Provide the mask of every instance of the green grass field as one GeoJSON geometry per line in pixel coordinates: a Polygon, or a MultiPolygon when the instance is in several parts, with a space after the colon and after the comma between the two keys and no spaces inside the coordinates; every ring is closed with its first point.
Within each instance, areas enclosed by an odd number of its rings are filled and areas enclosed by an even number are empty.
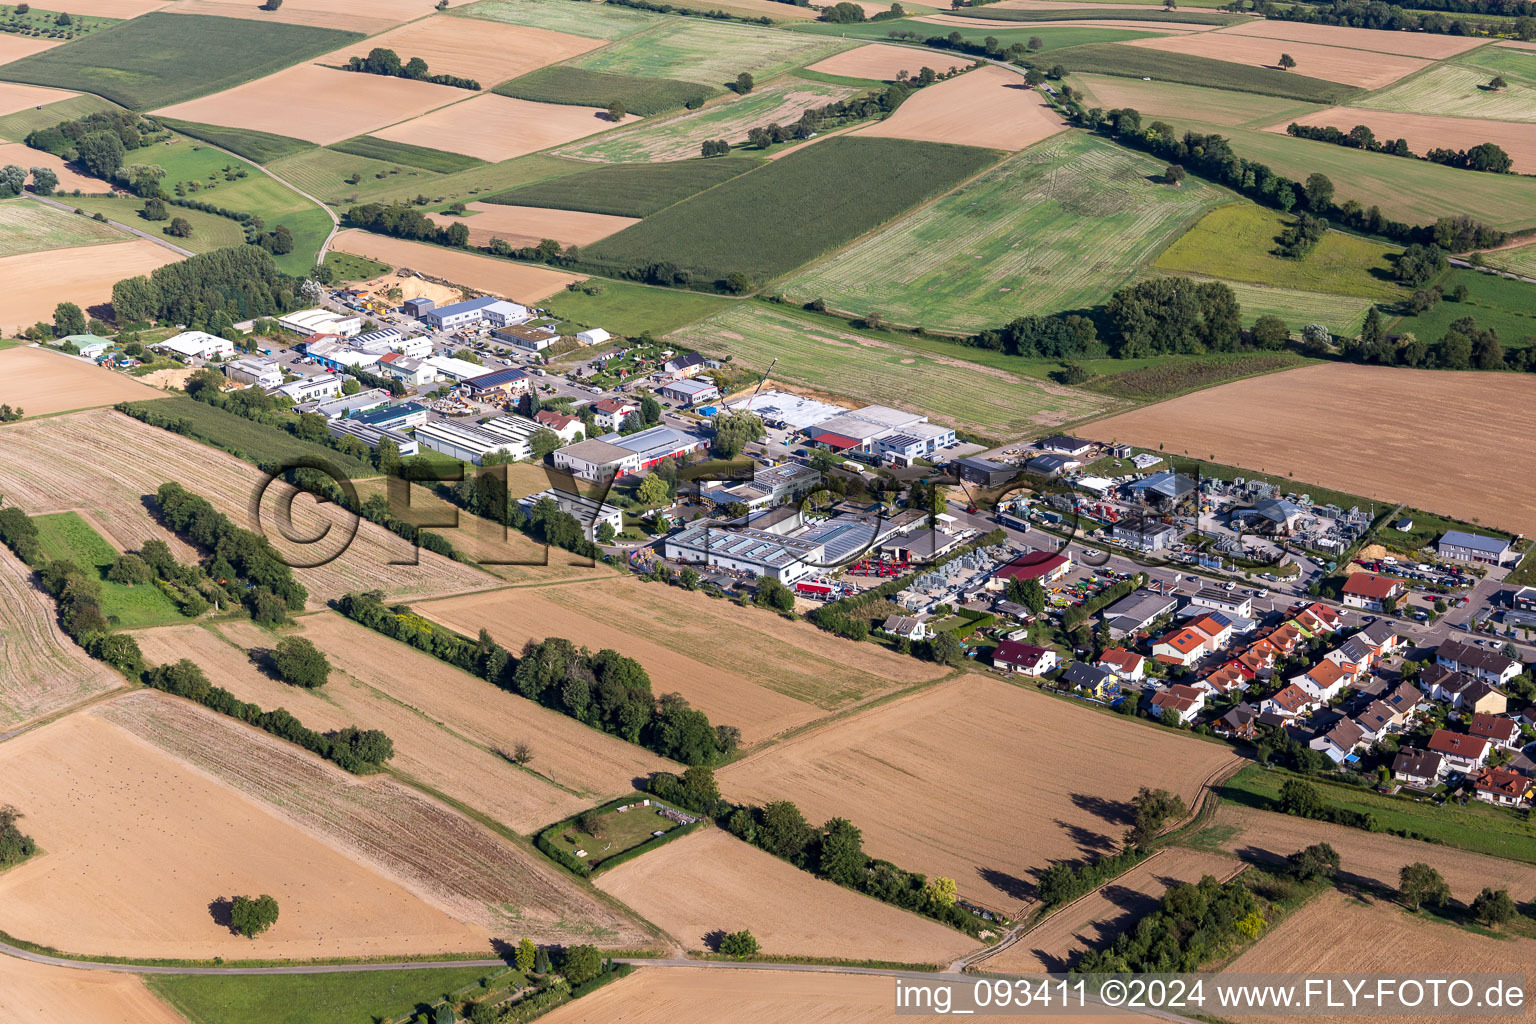
{"type": "MultiPolygon", "coordinates": [[[[981,43],[988,37],[995,38],[1004,50],[1016,42],[1026,44],[1031,37],[1039,37],[1043,43],[1042,51],[1093,43],[1118,42],[1157,35],[1152,25],[1146,32],[1132,29],[1095,27],[1091,25],[1002,28],[987,26],[945,25],[900,20],[847,24],[816,22],[800,22],[786,27],[800,32],[879,41],[897,40],[910,43],[957,33],[968,42],[981,43]],[[920,40],[912,40],[905,34],[916,32],[920,40]]],[[[935,47],[930,64],[937,70],[956,62],[963,63],[969,60],[966,55],[935,47]]]]}
{"type": "Polygon", "coordinates": [[[1454,268],[1439,282],[1447,292],[1457,285],[1465,285],[1469,296],[1463,303],[1443,300],[1426,312],[1404,316],[1390,327],[1395,332],[1411,332],[1418,338],[1431,342],[1438,342],[1453,321],[1468,316],[1473,317],[1481,328],[1494,327],[1506,347],[1522,347],[1536,343],[1536,286],[1474,271],[1454,268]]]}
{"type": "Polygon", "coordinates": [[[217,92],[320,55],[363,37],[358,33],[273,22],[264,22],[256,33],[249,19],[149,13],[65,44],[12,62],[0,69],[0,79],[96,93],[131,109],[148,110],[217,92]]]}
{"type": "Polygon", "coordinates": [[[119,109],[116,104],[95,95],[82,94],[37,108],[31,107],[0,117],[0,139],[19,142],[33,131],[54,126],[64,121],[76,119],[92,113],[105,112],[119,109]]]}
{"type": "Polygon", "coordinates": [[[661,23],[665,16],[602,3],[590,3],[574,6],[570,0],[483,0],[477,3],[450,9],[447,13],[457,16],[535,27],[596,39],[617,40],[661,23]]]}
{"type": "Polygon", "coordinates": [[[1524,276],[1536,278],[1536,241],[1528,244],[1510,248],[1485,252],[1484,259],[1489,266],[1524,276]]]}
{"type": "MultiPolygon", "coordinates": [[[[320,246],[331,230],[331,222],[327,214],[302,196],[253,167],[251,175],[234,182],[220,182],[215,188],[202,190],[190,197],[234,210],[250,212],[262,218],[268,231],[281,224],[287,226],[294,236],[294,250],[274,259],[285,273],[302,274],[313,264],[320,246]]],[[[224,161],[231,159],[205,147],[205,151],[224,161]]]]}
{"type": "Polygon", "coordinates": [[[1228,198],[1221,190],[1190,178],[1178,189],[1151,180],[1162,171],[1163,164],[1088,134],[1074,131],[1055,136],[1013,157],[990,172],[801,273],[786,284],[785,295],[800,303],[820,298],[836,309],[857,314],[876,313],[899,324],[968,331],[1002,324],[1020,315],[1092,307],[1128,280],[1207,211],[1228,198]]]}
{"type": "Polygon", "coordinates": [[[538,153],[495,164],[482,164],[466,170],[425,179],[410,179],[403,174],[393,179],[389,187],[368,194],[369,201],[384,202],[411,202],[424,193],[433,205],[485,197],[527,184],[587,169],[592,165],[538,153]]]}
{"type": "Polygon", "coordinates": [[[534,101],[607,108],[614,100],[622,102],[629,113],[650,116],[689,106],[696,107],[719,91],[710,87],[691,82],[607,73],[559,65],[540,69],[496,87],[493,91],[502,95],[534,101]]]}
{"type": "Polygon", "coordinates": [[[1183,24],[1228,25],[1245,20],[1242,16],[1200,10],[1179,10],[1169,11],[1150,7],[1145,11],[1117,7],[1029,10],[999,8],[991,5],[950,12],[957,16],[989,20],[1030,22],[1035,21],[1083,20],[1126,20],[1183,24]]]}
{"type": "Polygon", "coordinates": [[[742,72],[748,72],[760,79],[816,61],[855,44],[843,40],[811,36],[731,22],[671,18],[613,44],[573,59],[570,66],[617,74],[688,81],[719,88],[742,72]]]}
{"type": "Polygon", "coordinates": [[[327,251],[323,265],[335,275],[334,280],[341,282],[352,282],[369,280],[392,270],[391,266],[367,258],[334,251],[327,251]]]}
{"type": "Polygon", "coordinates": [[[998,155],[989,150],[944,144],[843,136],[817,143],[677,204],[584,250],[584,260],[621,272],[662,259],[692,273],[696,282],[712,282],[738,271],[759,282],[779,276],[893,218],[928,196],[943,192],[992,163],[998,155]],[[835,204],[823,201],[837,182],[857,183],[857,187],[841,191],[835,204]]]}
{"type": "Polygon", "coordinates": [[[366,136],[362,136],[334,144],[329,148],[341,153],[365,157],[376,160],[415,167],[440,174],[446,174],[471,168],[485,163],[477,158],[366,136]]]}
{"type": "Polygon", "coordinates": [[[1338,231],[1328,230],[1315,248],[1299,261],[1273,255],[1277,237],[1294,218],[1243,200],[1213,210],[1163,252],[1152,264],[1159,270],[1190,273],[1300,291],[1347,295],[1389,302],[1402,297],[1402,288],[1391,280],[1392,265],[1388,257],[1400,249],[1338,231]]]}
{"type": "Polygon", "coordinates": [[[270,165],[271,171],[324,202],[340,205],[368,201],[373,195],[414,185],[418,191],[429,191],[442,176],[420,168],[319,147],[309,149],[277,160],[270,165]],[[359,179],[355,183],[347,180],[355,176],[359,179]]]}
{"type": "Polygon", "coordinates": [[[504,971],[496,968],[443,968],[302,975],[188,976],[155,976],[149,986],[193,1024],[359,1024],[400,1019],[449,996],[473,999],[481,977],[498,978],[504,971]]]}
{"type": "Polygon", "coordinates": [[[1245,353],[1212,353],[1192,358],[1170,359],[1133,369],[1120,370],[1084,384],[1086,389],[1097,394],[1138,402],[1156,401],[1243,378],[1293,368],[1307,361],[1293,352],[1249,352],[1245,353]]]}
{"type": "Polygon", "coordinates": [[[636,217],[645,217],[758,166],[758,162],[749,158],[723,157],[649,164],[623,164],[596,167],[560,177],[548,179],[489,197],[485,201],[498,204],[532,206],[636,217]]]}
{"type": "Polygon", "coordinates": [[[1070,73],[1094,73],[1160,80],[1282,97],[1317,103],[1337,103],[1356,92],[1352,87],[1269,68],[1253,67],[1202,57],[1110,43],[1065,48],[1052,53],[1053,62],[1062,65],[1070,73]]]}
{"type": "Polygon", "coordinates": [[[663,816],[653,807],[635,807],[623,814],[613,811],[600,815],[601,831],[600,836],[592,836],[573,823],[565,828],[553,828],[544,833],[546,840],[557,849],[574,857],[579,849],[587,854],[581,861],[594,870],[604,862],[651,841],[655,831],[669,832],[681,826],[663,816]]]}
{"type": "Polygon", "coordinates": [[[122,241],[128,236],[105,224],[25,198],[17,198],[0,202],[0,257],[12,256],[30,252],[122,241]]]}
{"type": "Polygon", "coordinates": [[[226,149],[258,164],[265,164],[284,156],[315,148],[314,144],[303,140],[252,130],[210,125],[170,118],[158,118],[161,122],[181,133],[226,149]]]}
{"type": "MultiPolygon", "coordinates": [[[[1251,326],[1260,315],[1274,315],[1285,321],[1292,330],[1299,333],[1308,323],[1321,323],[1336,335],[1357,335],[1372,300],[1362,297],[1301,291],[1227,279],[1222,279],[1184,272],[1178,272],[1171,275],[1202,281],[1219,280],[1232,290],[1241,306],[1243,323],[1251,326]]],[[[1170,276],[1170,272],[1151,267],[1141,278],[1170,276]]]]}
{"type": "Polygon", "coordinates": [[[602,288],[598,295],[589,295],[582,291],[559,291],[544,301],[544,306],[562,320],[586,327],[602,327],[616,334],[633,337],[647,331],[658,337],[729,307],[734,300],[673,289],[651,287],[623,282],[592,279],[588,284],[602,288]]]}
{"type": "Polygon", "coordinates": [[[849,399],[923,411],[948,424],[980,436],[997,439],[1032,435],[1049,426],[1105,414],[1118,406],[1110,400],[969,360],[970,350],[937,342],[923,348],[837,326],[831,319],[811,316],[791,307],[750,301],[671,333],[669,341],[715,356],[731,356],[736,363],[763,371],[777,358],[774,379],[849,399]]]}
{"type": "Polygon", "coordinates": [[[324,445],[297,438],[280,427],[258,423],[183,395],[128,404],[135,408],[146,408],[154,417],[183,421],[189,425],[191,436],[253,463],[277,463],[303,456],[314,456],[325,460],[342,472],[355,479],[377,476],[377,471],[369,463],[354,459],[324,445]]]}
{"type": "MultiPolygon", "coordinates": [[[[244,244],[245,234],[239,222],[219,215],[183,208],[169,207],[170,215],[184,218],[193,226],[193,234],[187,238],[168,239],[183,248],[199,253],[244,244]]],[[[170,221],[155,222],[142,219],[143,200],[128,197],[88,196],[66,196],[62,201],[93,214],[99,212],[111,220],[154,234],[160,232],[170,221]]],[[[113,240],[121,240],[125,236],[113,230],[113,240]]],[[[86,220],[77,216],[76,220],[86,220]]]]}
{"type": "MultiPolygon", "coordinates": [[[[723,139],[743,147],[750,129],[771,124],[794,124],[805,110],[857,95],[858,88],[809,80],[796,76],[785,76],[742,97],[732,97],[690,113],[605,134],[585,142],[575,142],[559,152],[578,159],[612,162],[678,161],[699,157],[703,141],[723,139]]],[[[746,155],[756,155],[762,151],[742,149],[746,155]]]]}
{"type": "Polygon", "coordinates": [[[1366,108],[1422,114],[1483,118],[1529,122],[1536,121],[1536,87],[1505,75],[1509,87],[1495,92],[1484,88],[1495,74],[1504,74],[1454,62],[1434,65],[1391,86],[1355,101],[1355,105],[1366,108]]]}
{"type": "Polygon", "coordinates": [[[130,629],[183,621],[183,617],[173,602],[152,583],[128,586],[107,581],[104,575],[118,556],[118,552],[76,512],[65,512],[32,517],[43,550],[49,559],[71,561],[88,572],[94,569],[101,575],[101,608],[110,623],[121,628],[130,629]]]}
{"type": "Polygon", "coordinates": [[[1070,84],[1084,92],[1086,105],[1110,109],[1120,107],[1134,108],[1142,114],[1144,122],[1158,118],[1171,119],[1188,117],[1192,111],[1198,111],[1200,119],[1207,124],[1230,126],[1249,124],[1264,126],[1278,123],[1316,109],[1315,105],[1278,97],[1165,81],[1145,81],[1117,76],[1076,74],[1071,77],[1070,84]]]}

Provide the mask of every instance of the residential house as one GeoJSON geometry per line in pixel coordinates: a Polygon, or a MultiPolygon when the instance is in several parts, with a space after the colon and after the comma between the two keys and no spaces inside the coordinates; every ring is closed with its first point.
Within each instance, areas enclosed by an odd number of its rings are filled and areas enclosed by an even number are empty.
{"type": "Polygon", "coordinates": [[[1505,538],[1498,538],[1457,530],[1449,530],[1444,533],[1437,543],[1437,552],[1439,557],[1501,566],[1517,557],[1509,540],[1505,538]]]}
{"type": "Polygon", "coordinates": [[[720,365],[697,352],[688,352],[671,359],[663,365],[661,371],[654,377],[670,380],[678,380],[690,378],[708,368],[720,365]]]}
{"type": "Polygon", "coordinates": [[[1259,717],[1257,711],[1252,705],[1244,703],[1231,708],[1223,715],[1212,723],[1212,730],[1218,734],[1229,738],[1252,741],[1257,737],[1259,717]]]}
{"type": "Polygon", "coordinates": [[[1503,767],[1482,769],[1472,780],[1474,797],[1481,801],[1508,808],[1529,808],[1536,784],[1532,779],[1516,771],[1503,767]]]}
{"type": "Polygon", "coordinates": [[[1122,648],[1111,648],[1104,651],[1095,664],[1112,672],[1124,682],[1138,682],[1146,678],[1145,667],[1146,658],[1142,655],[1122,648]]]}
{"type": "Polygon", "coordinates": [[[1279,656],[1288,656],[1293,654],[1306,638],[1305,634],[1294,620],[1290,620],[1279,625],[1263,639],[1274,648],[1279,656]]]}
{"type": "Polygon", "coordinates": [[[1350,574],[1342,588],[1342,601],[1345,606],[1378,612],[1384,611],[1387,602],[1400,598],[1406,591],[1402,580],[1373,573],[1356,572],[1350,574]]]}
{"type": "Polygon", "coordinates": [[[1523,667],[1520,662],[1505,656],[1501,652],[1451,639],[1446,639],[1439,644],[1436,653],[1436,664],[1476,677],[1493,685],[1503,685],[1520,673],[1523,667]]]}
{"type": "Polygon", "coordinates": [[[1008,672],[1038,677],[1046,674],[1055,669],[1059,663],[1059,658],[1053,650],[1030,644],[1006,640],[998,643],[992,653],[992,665],[1008,672]]]}
{"type": "Polygon", "coordinates": [[[1252,672],[1255,678],[1268,678],[1278,658],[1278,653],[1273,645],[1266,639],[1260,639],[1238,654],[1236,659],[1252,672]]]}
{"type": "Polygon", "coordinates": [[[1295,684],[1289,684],[1259,704],[1260,712],[1273,714],[1285,718],[1291,718],[1304,715],[1319,706],[1319,701],[1312,693],[1295,684]]]}
{"type": "Polygon", "coordinates": [[[1472,716],[1469,727],[1470,735],[1487,739],[1497,748],[1514,751],[1522,747],[1520,728],[1513,720],[1489,714],[1477,713],[1472,716]]]}
{"type": "Polygon", "coordinates": [[[1334,633],[1342,627],[1344,621],[1335,610],[1319,602],[1314,602],[1301,608],[1292,610],[1291,614],[1294,621],[1311,635],[1325,635],[1334,633]]]}
{"type": "Polygon", "coordinates": [[[1232,659],[1208,673],[1193,685],[1197,688],[1206,690],[1212,694],[1221,695],[1235,690],[1246,690],[1248,686],[1256,677],[1255,672],[1238,659],[1232,659]]]}
{"type": "Polygon", "coordinates": [[[1306,672],[1291,678],[1291,683],[1305,690],[1321,703],[1327,703],[1336,697],[1353,682],[1354,677],[1336,663],[1325,659],[1319,662],[1306,672]]]}
{"type": "Polygon", "coordinates": [[[1442,755],[1436,752],[1412,748],[1405,748],[1398,753],[1393,760],[1392,769],[1393,778],[1408,785],[1421,789],[1427,789],[1437,784],[1443,777],[1446,771],[1445,761],[1442,755]]]}
{"type": "Polygon", "coordinates": [[[1438,728],[1431,737],[1427,745],[1428,749],[1442,755],[1450,768],[1464,772],[1469,772],[1484,765],[1489,751],[1489,741],[1482,738],[1438,728]]]}
{"type": "Polygon", "coordinates": [[[1324,659],[1333,662],[1352,678],[1368,673],[1375,663],[1375,649],[1363,642],[1350,638],[1338,647],[1324,654],[1324,659]]]}
{"type": "Polygon", "coordinates": [[[609,431],[619,430],[625,418],[639,411],[639,404],[625,399],[608,398],[591,404],[590,408],[598,425],[609,431]]]}
{"type": "Polygon", "coordinates": [[[560,437],[562,443],[570,443],[583,434],[584,430],[582,421],[576,417],[551,409],[541,409],[532,417],[536,422],[550,430],[560,437]]]}
{"type": "Polygon", "coordinates": [[[1410,683],[1401,682],[1378,701],[1391,709],[1396,719],[1394,724],[1401,725],[1410,720],[1413,714],[1424,702],[1424,698],[1419,689],[1410,683]]]}
{"type": "Polygon", "coordinates": [[[1361,729],[1368,744],[1374,744],[1394,729],[1399,723],[1397,716],[1391,707],[1380,701],[1374,701],[1365,711],[1356,716],[1355,722],[1361,729]]]}
{"type": "Polygon", "coordinates": [[[1365,740],[1364,730],[1355,722],[1347,718],[1341,718],[1332,728],[1312,739],[1309,744],[1312,749],[1320,751],[1336,764],[1343,763],[1365,740]]]}
{"type": "Polygon", "coordinates": [[[1151,700],[1151,713],[1160,718],[1172,714],[1180,723],[1188,724],[1193,721],[1204,707],[1207,695],[1206,691],[1182,684],[1174,684],[1154,695],[1151,700]]]}
{"type": "Polygon", "coordinates": [[[912,616],[891,615],[884,621],[882,629],[888,633],[914,642],[927,639],[930,634],[927,624],[923,621],[912,616]]]}
{"type": "Polygon", "coordinates": [[[1151,646],[1152,654],[1158,660],[1167,664],[1186,667],[1195,663],[1206,653],[1208,638],[1201,632],[1192,628],[1185,627],[1168,634],[1151,646]]]}
{"type": "Polygon", "coordinates": [[[1069,686],[1079,691],[1084,695],[1107,703],[1118,698],[1121,692],[1120,681],[1114,673],[1105,668],[1081,662],[1074,662],[1066,667],[1057,681],[1058,686],[1069,686]]]}
{"type": "Polygon", "coordinates": [[[1392,620],[1385,618],[1378,618],[1354,634],[1353,639],[1361,641],[1371,647],[1375,652],[1378,660],[1394,653],[1405,645],[1406,639],[1392,620]]]}
{"type": "Polygon", "coordinates": [[[1035,447],[1040,451],[1071,456],[1075,458],[1081,458],[1092,450],[1094,442],[1074,437],[1062,435],[1053,435],[1035,441],[1035,447]]]}

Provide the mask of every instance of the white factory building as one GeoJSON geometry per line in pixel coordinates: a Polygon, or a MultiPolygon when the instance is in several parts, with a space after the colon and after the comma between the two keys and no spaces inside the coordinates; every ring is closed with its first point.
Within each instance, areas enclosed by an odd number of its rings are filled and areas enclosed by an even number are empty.
{"type": "Polygon", "coordinates": [[[197,358],[208,359],[217,356],[221,358],[232,356],[236,350],[233,342],[205,332],[193,330],[184,332],[150,346],[154,350],[171,353],[184,359],[197,358]]]}
{"type": "Polygon", "coordinates": [[[416,427],[416,437],[421,445],[446,455],[480,465],[485,456],[494,453],[502,453],[515,460],[531,459],[530,439],[541,426],[531,420],[516,416],[501,416],[479,423],[456,422],[442,419],[423,423],[416,427]]]}

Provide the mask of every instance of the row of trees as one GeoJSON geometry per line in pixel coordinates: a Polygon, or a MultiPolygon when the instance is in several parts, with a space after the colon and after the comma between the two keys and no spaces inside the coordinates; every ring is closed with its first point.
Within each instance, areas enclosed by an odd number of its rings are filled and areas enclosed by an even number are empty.
{"type": "MultiPolygon", "coordinates": [[[[1287,126],[1287,132],[1292,136],[1401,157],[1419,159],[1408,146],[1405,139],[1378,140],[1369,126],[1359,125],[1347,132],[1335,127],[1303,125],[1294,122],[1287,126]]],[[[1511,173],[1513,162],[1507,152],[1493,142],[1485,142],[1466,150],[1439,148],[1429,150],[1422,159],[1454,167],[1492,173],[1511,173]]]]}
{"type": "Polygon", "coordinates": [[[269,252],[253,246],[236,246],[199,254],[155,269],[150,275],[122,279],[113,286],[112,305],[119,322],[159,321],[183,324],[192,329],[208,329],[220,314],[234,322],[254,317],[274,315],[296,307],[300,282],[279,272],[269,252]]]}
{"type": "Polygon", "coordinates": [[[352,56],[345,67],[346,70],[426,82],[477,91],[482,88],[477,80],[445,74],[432,74],[426,61],[419,57],[413,57],[404,62],[394,50],[376,46],[364,57],[352,56]]]}
{"type": "Polygon", "coordinates": [[[349,208],[345,216],[348,225],[396,237],[462,248],[469,245],[469,228],[461,221],[456,220],[446,227],[440,227],[418,210],[405,203],[388,205],[370,204],[349,208]]]}
{"type": "MultiPolygon", "coordinates": [[[[18,165],[7,165],[0,169],[0,199],[18,196],[24,192],[28,175],[28,170],[18,165]]],[[[29,171],[33,180],[32,189],[33,193],[40,196],[50,196],[57,189],[59,180],[55,172],[49,168],[33,166],[29,171]]]]}
{"type": "Polygon", "coordinates": [[[294,577],[292,570],[265,537],[239,527],[205,499],[174,482],[166,482],[157,489],[156,499],[160,517],[168,527],[207,554],[206,570],[215,581],[238,582],[244,592],[244,601],[256,621],[265,624],[286,622],[288,612],[302,610],[307,600],[307,590],[294,577]]]}
{"type": "MultiPolygon", "coordinates": [[[[1536,39],[1536,6],[1525,0],[1433,0],[1415,4],[1413,9],[1380,0],[1335,0],[1330,4],[1294,4],[1280,5],[1264,0],[1254,0],[1251,9],[1270,18],[1318,24],[1399,31],[1417,31],[1462,36],[1510,33],[1523,40],[1536,39]],[[1492,15],[1502,18],[1514,17],[1514,22],[1482,21],[1450,14],[1492,15]]],[[[1228,6],[1234,10],[1243,10],[1242,0],[1236,0],[1228,6]]]]}

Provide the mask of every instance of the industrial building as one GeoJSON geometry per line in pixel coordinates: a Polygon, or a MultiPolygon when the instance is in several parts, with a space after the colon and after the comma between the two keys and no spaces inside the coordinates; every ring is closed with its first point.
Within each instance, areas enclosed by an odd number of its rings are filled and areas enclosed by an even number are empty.
{"type": "Polygon", "coordinates": [[[602,436],[598,439],[632,453],[634,458],[627,468],[626,472],[638,472],[652,467],[667,458],[675,458],[702,450],[707,443],[703,437],[681,431],[665,425],[657,425],[627,436],[612,434],[602,436]]]}
{"type": "Polygon", "coordinates": [[[819,422],[803,431],[811,443],[839,452],[863,452],[884,454],[878,444],[885,438],[899,438],[893,450],[902,453],[910,451],[917,456],[926,456],[954,443],[956,439],[953,429],[930,424],[926,416],[888,407],[872,405],[840,414],[819,422]]]}
{"type": "Polygon", "coordinates": [[[425,422],[429,419],[430,413],[426,407],[416,402],[403,402],[398,404],[383,406],[353,415],[351,421],[384,429],[405,430],[425,422]]]}
{"type": "Polygon", "coordinates": [[[773,578],[782,583],[790,584],[818,570],[818,566],[827,560],[824,546],[820,543],[783,536],[747,527],[729,527],[712,520],[692,524],[664,540],[664,556],[674,561],[707,565],[711,567],[773,578]]]}
{"type": "Polygon", "coordinates": [[[516,303],[488,296],[444,306],[428,308],[420,317],[430,326],[439,330],[455,330],[462,327],[483,322],[489,323],[494,327],[500,328],[523,322],[531,317],[528,309],[516,303]]]}
{"type": "Polygon", "coordinates": [[[1444,533],[1437,543],[1437,553],[1439,557],[1501,566],[1514,557],[1511,541],[1505,539],[1456,530],[1449,530],[1444,533]]]}
{"type": "Polygon", "coordinates": [[[304,337],[316,334],[334,334],[348,338],[361,332],[362,318],[355,315],[335,313],[322,308],[313,308],[294,312],[278,318],[279,326],[291,333],[304,337]]]}
{"type": "Polygon", "coordinates": [[[541,352],[559,339],[560,335],[556,332],[545,328],[522,326],[514,326],[491,331],[491,337],[519,349],[530,352],[541,352]]]}
{"type": "Polygon", "coordinates": [[[170,353],[185,359],[195,358],[208,359],[215,357],[224,358],[234,355],[235,347],[231,341],[202,331],[187,331],[148,346],[153,350],[170,353]]]}
{"type": "Polygon", "coordinates": [[[582,526],[584,535],[595,542],[598,528],[606,523],[617,533],[623,530],[623,509],[562,488],[552,488],[518,499],[519,505],[527,514],[540,499],[552,499],[561,511],[573,517],[582,526]]]}
{"type": "Polygon", "coordinates": [[[428,421],[416,427],[416,438],[423,446],[451,457],[481,465],[485,456],[494,453],[503,454],[514,460],[531,459],[530,439],[540,425],[521,417],[500,416],[478,424],[445,420],[428,421]]]}
{"type": "Polygon", "coordinates": [[[343,378],[335,374],[323,374],[317,376],[300,379],[280,385],[270,390],[268,394],[287,396],[295,405],[336,397],[342,393],[343,378]]]}
{"type": "Polygon", "coordinates": [[[530,388],[530,380],[528,374],[521,369],[507,368],[483,374],[467,380],[463,383],[473,397],[482,399],[500,396],[506,398],[526,393],[530,388]]]}
{"type": "Polygon", "coordinates": [[[633,451],[600,439],[587,439],[557,450],[553,453],[554,465],[578,478],[594,481],[608,479],[626,472],[638,464],[637,457],[633,451]]]}
{"type": "Polygon", "coordinates": [[[297,411],[316,413],[330,419],[344,418],[378,408],[388,402],[392,397],[389,391],[382,389],[367,389],[352,395],[342,395],[297,405],[297,411]]]}
{"type": "Polygon", "coordinates": [[[756,413],[766,426],[802,431],[816,424],[849,411],[843,408],[789,393],[769,390],[756,393],[744,399],[733,401],[729,407],[734,411],[750,411],[756,413]]]}
{"type": "Polygon", "coordinates": [[[696,406],[718,400],[721,394],[717,386],[708,378],[701,377],[696,379],[686,379],[678,380],[662,386],[658,391],[661,395],[685,406],[696,406]]]}
{"type": "Polygon", "coordinates": [[[283,383],[283,372],[276,359],[254,357],[246,357],[223,364],[224,375],[230,380],[241,384],[269,389],[275,388],[283,383]]]}
{"type": "Polygon", "coordinates": [[[440,378],[456,383],[460,383],[485,374],[487,370],[483,365],[449,356],[433,356],[421,361],[423,365],[436,372],[440,378]]]}
{"type": "Polygon", "coordinates": [[[356,419],[334,419],[327,426],[332,437],[352,436],[362,441],[372,449],[376,449],[381,440],[389,440],[395,443],[402,458],[419,454],[419,445],[415,439],[395,429],[378,427],[364,423],[356,419]]]}

